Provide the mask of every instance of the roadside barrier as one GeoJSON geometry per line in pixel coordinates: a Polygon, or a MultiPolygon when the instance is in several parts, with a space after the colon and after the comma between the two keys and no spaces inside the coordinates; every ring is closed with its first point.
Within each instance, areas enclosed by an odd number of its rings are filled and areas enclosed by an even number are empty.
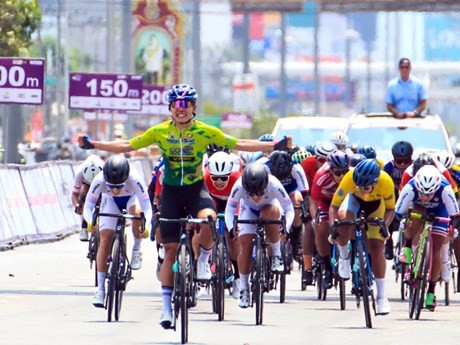
{"type": "MultiPolygon", "coordinates": [[[[0,166],[0,251],[11,249],[16,246],[25,244],[55,241],[79,231],[81,224],[80,216],[74,213],[71,198],[75,174],[82,162],[60,161],[49,161],[28,166],[8,164],[0,166]]],[[[144,177],[145,183],[149,183],[156,158],[137,157],[129,159],[131,167],[137,171],[139,175],[144,177]]]]}

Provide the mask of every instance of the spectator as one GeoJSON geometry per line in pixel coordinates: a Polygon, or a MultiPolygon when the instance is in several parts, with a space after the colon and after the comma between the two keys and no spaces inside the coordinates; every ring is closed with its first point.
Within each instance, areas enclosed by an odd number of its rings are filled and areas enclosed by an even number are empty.
{"type": "Polygon", "coordinates": [[[396,118],[414,117],[421,116],[421,114],[426,107],[427,92],[421,80],[411,75],[412,66],[411,65],[411,61],[407,58],[401,58],[399,61],[399,67],[400,77],[395,78],[388,83],[386,98],[387,108],[396,118]]]}

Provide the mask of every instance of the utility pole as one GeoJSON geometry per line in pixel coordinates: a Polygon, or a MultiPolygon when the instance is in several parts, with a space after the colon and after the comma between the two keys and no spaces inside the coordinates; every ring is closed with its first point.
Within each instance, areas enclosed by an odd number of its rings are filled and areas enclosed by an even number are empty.
{"type": "MultiPolygon", "coordinates": [[[[193,14],[192,19],[193,35],[192,39],[193,49],[193,84],[195,88],[199,92],[203,92],[202,86],[201,71],[201,5],[201,0],[193,0],[193,14]]],[[[202,113],[202,102],[198,102],[198,113],[202,113]]]]}
{"type": "Polygon", "coordinates": [[[284,12],[281,12],[281,43],[280,66],[280,117],[287,117],[287,95],[286,86],[287,85],[286,66],[286,16],[284,12]]]}
{"type": "Polygon", "coordinates": [[[319,72],[319,65],[320,61],[319,54],[319,44],[318,40],[319,26],[319,10],[315,6],[314,17],[314,83],[315,87],[314,98],[314,115],[320,115],[320,111],[321,89],[321,82],[319,72]]]}
{"type": "Polygon", "coordinates": [[[243,56],[243,73],[245,74],[250,73],[249,61],[250,57],[249,50],[249,21],[250,17],[249,16],[249,12],[245,9],[243,16],[243,38],[242,42],[243,56]]]}

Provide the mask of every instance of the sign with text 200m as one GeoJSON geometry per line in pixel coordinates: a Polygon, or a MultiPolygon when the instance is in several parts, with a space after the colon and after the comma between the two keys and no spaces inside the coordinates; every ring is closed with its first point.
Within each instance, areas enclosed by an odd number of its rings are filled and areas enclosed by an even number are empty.
{"type": "Polygon", "coordinates": [[[13,58],[0,58],[0,103],[31,104],[37,105],[43,103],[44,75],[45,59],[13,58]]]}
{"type": "Polygon", "coordinates": [[[119,74],[105,74],[83,73],[71,73],[69,76],[69,108],[74,109],[93,109],[116,110],[141,110],[141,102],[143,78],[141,75],[119,74]]]}

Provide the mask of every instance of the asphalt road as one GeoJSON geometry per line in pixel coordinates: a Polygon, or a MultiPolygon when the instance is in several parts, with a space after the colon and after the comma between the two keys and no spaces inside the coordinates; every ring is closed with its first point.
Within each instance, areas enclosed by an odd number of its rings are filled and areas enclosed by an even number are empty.
{"type": "MultiPolygon", "coordinates": [[[[154,244],[147,240],[143,244],[144,260],[142,269],[134,272],[134,279],[127,286],[120,322],[107,323],[105,310],[94,308],[91,304],[94,287],[94,271],[90,270],[86,254],[86,243],[81,243],[76,234],[58,242],[18,247],[11,251],[0,252],[0,344],[48,345],[57,344],[111,344],[157,344],[180,343],[180,331],[163,330],[158,323],[161,312],[160,285],[155,276],[156,257],[154,244]]],[[[191,344],[374,344],[430,344],[434,343],[453,344],[458,342],[460,315],[460,294],[451,295],[451,306],[443,306],[443,290],[439,285],[437,292],[439,303],[435,312],[423,311],[419,322],[408,318],[408,303],[400,300],[398,287],[394,282],[394,274],[390,267],[387,273],[387,292],[392,309],[391,315],[373,317],[373,329],[366,329],[363,309],[358,309],[351,294],[347,299],[347,310],[340,311],[337,291],[329,290],[327,301],[318,301],[312,288],[300,292],[300,275],[297,271],[288,277],[286,302],[280,305],[278,293],[272,292],[266,296],[263,326],[255,326],[255,310],[251,308],[244,310],[238,308],[237,301],[227,296],[225,320],[220,323],[211,311],[210,295],[203,294],[196,307],[190,311],[190,329],[189,340],[191,344]]]]}

